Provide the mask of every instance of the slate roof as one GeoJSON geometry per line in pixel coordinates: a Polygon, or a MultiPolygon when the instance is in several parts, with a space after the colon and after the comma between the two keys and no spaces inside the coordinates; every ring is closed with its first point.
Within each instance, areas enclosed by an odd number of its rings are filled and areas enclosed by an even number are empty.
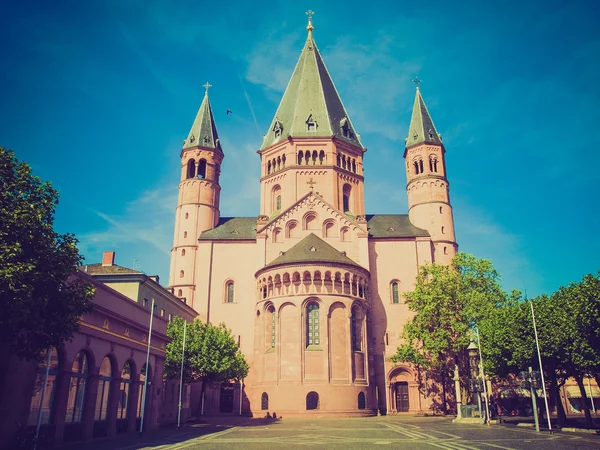
{"type": "Polygon", "coordinates": [[[310,234],[288,250],[274,260],[267,264],[265,267],[271,267],[284,264],[299,263],[338,263],[360,267],[361,266],[341,252],[315,235],[314,232],[310,234]]]}
{"type": "Polygon", "coordinates": [[[198,146],[210,149],[218,149],[222,151],[220,142],[208,96],[208,91],[207,91],[202,102],[187,138],[184,142],[183,149],[193,148],[198,146]]]}
{"type": "Polygon", "coordinates": [[[199,240],[256,240],[257,217],[221,217],[216,227],[210,230],[205,231],[200,235],[199,240]]]}
{"type": "Polygon", "coordinates": [[[436,144],[440,145],[442,142],[441,138],[436,129],[422,97],[419,89],[417,86],[414,105],[406,143],[406,147],[408,147],[423,143],[436,144]]]}
{"type": "Polygon", "coordinates": [[[408,214],[398,214],[394,215],[390,214],[382,214],[378,215],[366,215],[369,238],[418,237],[430,237],[429,231],[415,227],[410,221],[408,214]]]}
{"type": "Polygon", "coordinates": [[[131,274],[142,274],[142,272],[114,264],[110,266],[104,266],[100,263],[96,263],[94,264],[90,264],[84,265],[79,267],[79,270],[83,271],[90,275],[98,275],[131,274]]]}
{"type": "Polygon", "coordinates": [[[290,137],[336,137],[363,148],[359,138],[354,129],[313,38],[312,24],[308,26],[309,34],[297,64],[285,91],[280,104],[263,140],[261,150],[290,137]],[[307,126],[310,120],[316,122],[311,131],[307,126]]]}

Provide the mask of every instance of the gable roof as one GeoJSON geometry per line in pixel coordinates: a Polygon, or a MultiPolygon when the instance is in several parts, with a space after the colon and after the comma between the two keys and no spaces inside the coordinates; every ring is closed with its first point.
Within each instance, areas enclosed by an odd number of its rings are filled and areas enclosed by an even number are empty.
{"type": "Polygon", "coordinates": [[[414,105],[406,143],[406,147],[424,143],[431,144],[443,145],[440,135],[437,131],[420,92],[419,88],[417,86],[414,105]]]}
{"type": "Polygon", "coordinates": [[[210,230],[202,232],[198,239],[201,240],[256,240],[256,233],[257,221],[256,217],[221,217],[216,227],[210,230]]]}
{"type": "Polygon", "coordinates": [[[363,148],[359,138],[353,127],[348,115],[313,38],[311,25],[309,29],[308,37],[272,122],[264,137],[261,150],[290,137],[335,137],[363,148]]]}
{"type": "Polygon", "coordinates": [[[207,90],[189,133],[187,138],[184,142],[183,146],[183,150],[191,148],[200,147],[222,151],[222,150],[213,115],[208,95],[208,90],[207,90]]]}
{"type": "Polygon", "coordinates": [[[341,252],[315,235],[314,233],[311,233],[295,245],[265,266],[265,268],[286,264],[299,263],[336,263],[355,266],[363,268],[351,259],[346,256],[345,253],[341,252]]]}
{"type": "Polygon", "coordinates": [[[368,215],[366,216],[369,235],[369,238],[408,237],[429,237],[430,235],[428,231],[414,226],[410,221],[408,214],[398,214],[394,215],[390,214],[381,214],[379,215],[368,215]]]}
{"type": "Polygon", "coordinates": [[[111,265],[104,266],[100,263],[96,263],[92,264],[86,264],[78,268],[89,275],[98,275],[131,274],[143,274],[143,272],[121,266],[115,264],[111,265]]]}

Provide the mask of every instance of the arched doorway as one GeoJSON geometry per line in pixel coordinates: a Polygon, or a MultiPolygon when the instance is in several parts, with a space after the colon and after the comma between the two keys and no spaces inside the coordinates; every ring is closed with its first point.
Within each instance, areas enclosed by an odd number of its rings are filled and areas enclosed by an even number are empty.
{"type": "Polygon", "coordinates": [[[413,375],[407,367],[397,367],[390,372],[389,377],[389,407],[392,412],[405,413],[419,409],[419,405],[418,390],[415,391],[416,382],[413,375]]]}

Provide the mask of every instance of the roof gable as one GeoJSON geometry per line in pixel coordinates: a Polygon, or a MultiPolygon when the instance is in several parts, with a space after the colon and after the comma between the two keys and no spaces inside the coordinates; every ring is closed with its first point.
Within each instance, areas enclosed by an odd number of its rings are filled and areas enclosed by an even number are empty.
{"type": "Polygon", "coordinates": [[[256,217],[221,217],[216,227],[210,230],[202,232],[198,239],[201,240],[256,240],[256,235],[257,221],[256,217]]]}
{"type": "Polygon", "coordinates": [[[390,214],[382,214],[378,215],[368,215],[366,216],[369,235],[369,238],[394,238],[417,237],[429,237],[430,235],[428,231],[414,226],[410,221],[408,214],[398,214],[394,215],[390,214]]]}

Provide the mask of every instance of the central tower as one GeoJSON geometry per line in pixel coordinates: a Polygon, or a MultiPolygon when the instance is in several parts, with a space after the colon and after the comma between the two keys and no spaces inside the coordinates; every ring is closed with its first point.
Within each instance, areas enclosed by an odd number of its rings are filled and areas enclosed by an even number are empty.
{"type": "Polygon", "coordinates": [[[347,113],[320,54],[313,37],[313,28],[310,12],[307,39],[288,85],[268,131],[258,152],[261,156],[261,215],[274,218],[282,211],[291,206],[312,189],[333,206],[351,216],[364,216],[363,161],[365,151],[347,113]]]}

